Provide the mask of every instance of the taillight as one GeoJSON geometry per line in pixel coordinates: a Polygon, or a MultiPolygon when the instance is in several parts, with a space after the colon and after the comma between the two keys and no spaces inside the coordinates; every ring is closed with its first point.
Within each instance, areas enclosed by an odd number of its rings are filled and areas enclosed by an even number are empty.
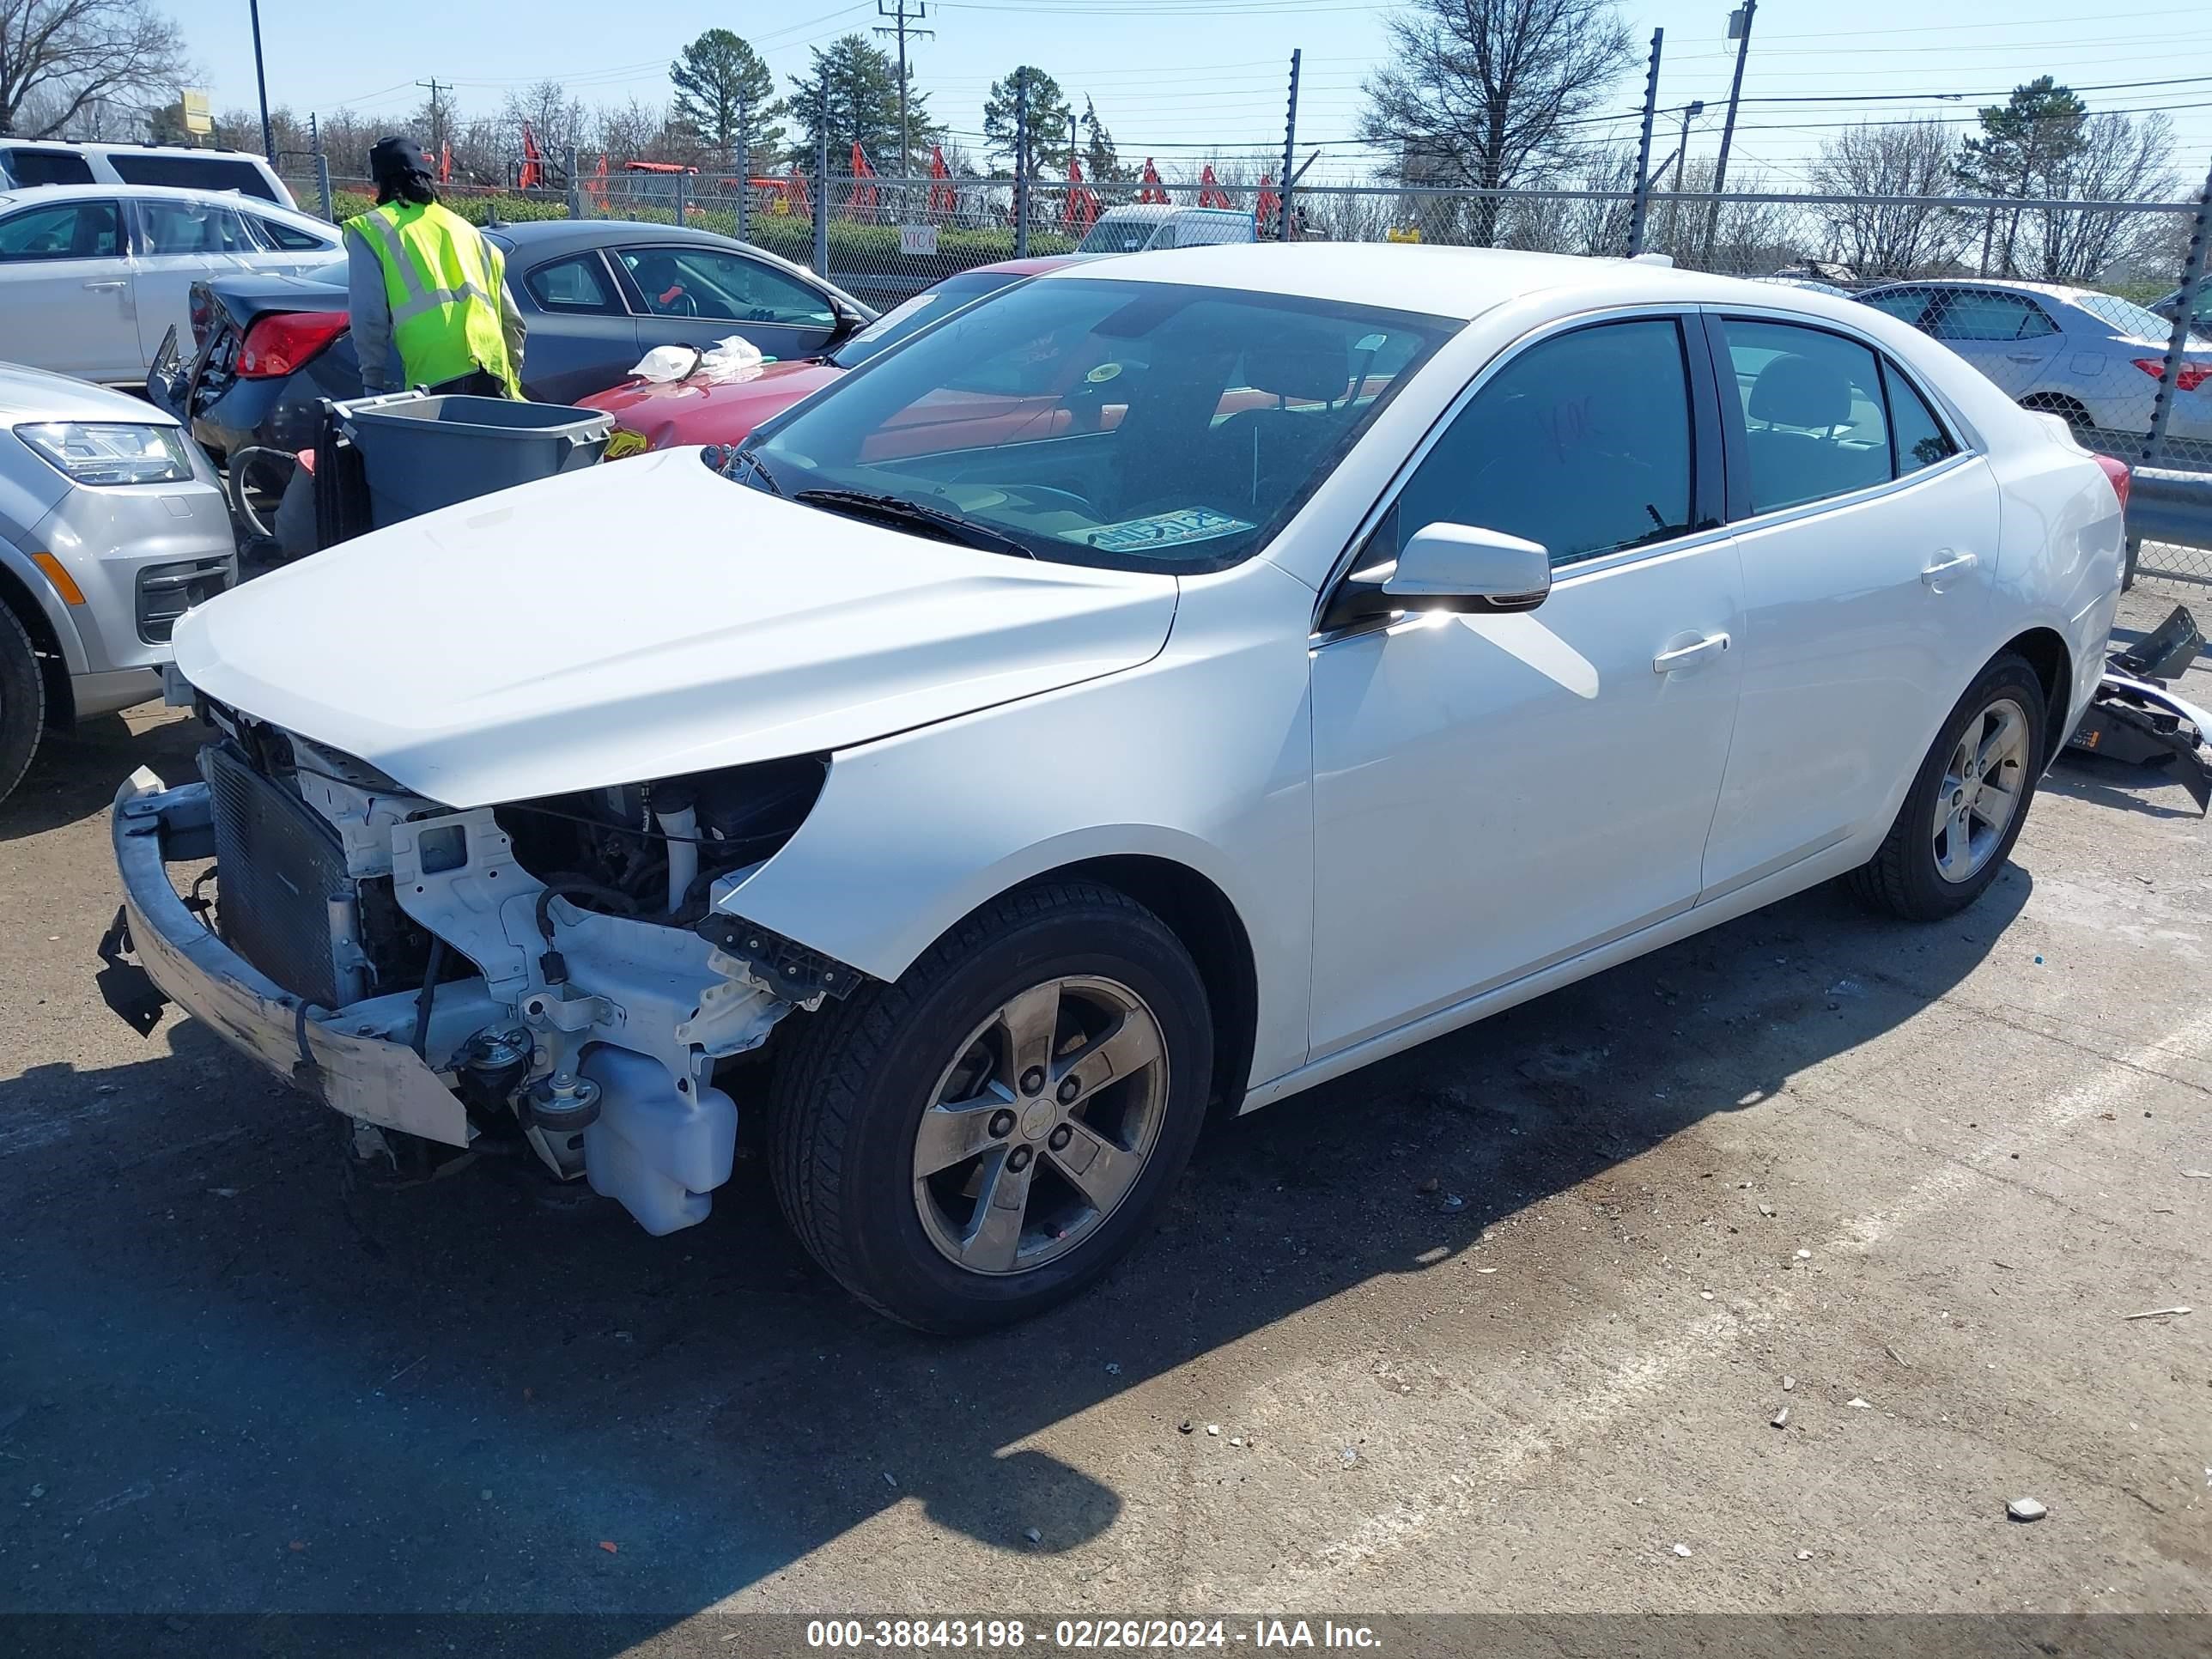
{"type": "Polygon", "coordinates": [[[2092,457],[2105,472],[2112,487],[2119,506],[2124,513],[2128,502],[2131,475],[2129,466],[2124,463],[2111,456],[2100,453],[2092,457]]]}
{"type": "Polygon", "coordinates": [[[196,286],[191,293],[189,306],[189,326],[197,349],[204,347],[211,325],[211,312],[210,298],[204,290],[196,286]]]}
{"type": "MultiPolygon", "coordinates": [[[[2181,365],[2177,380],[2178,389],[2184,392],[2191,392],[2212,378],[2212,364],[2188,362],[2181,365]]],[[[2164,369],[2162,359],[2133,359],[2134,366],[2155,380],[2162,378],[2164,369]]]]}
{"type": "Polygon", "coordinates": [[[272,315],[258,319],[248,329],[239,354],[237,373],[240,378],[275,378],[290,374],[304,366],[349,327],[349,316],[345,312],[314,312],[272,315]]]}

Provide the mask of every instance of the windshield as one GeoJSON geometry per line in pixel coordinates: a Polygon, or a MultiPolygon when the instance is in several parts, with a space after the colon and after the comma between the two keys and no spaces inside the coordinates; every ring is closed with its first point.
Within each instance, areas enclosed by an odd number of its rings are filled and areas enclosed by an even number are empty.
{"type": "Polygon", "coordinates": [[[842,368],[854,369],[882,351],[975,300],[1024,279],[1019,273],[980,270],[953,275],[881,315],[830,353],[828,360],[842,368]]]}
{"type": "Polygon", "coordinates": [[[1223,568],[1253,553],[1334,466],[1397,388],[1460,324],[1452,320],[1352,305],[1198,287],[1054,277],[1029,283],[953,316],[770,423],[732,465],[730,477],[796,499],[822,490],[825,509],[861,495],[918,503],[1043,559],[1116,568],[1193,571],[1223,568]]]}
{"type": "Polygon", "coordinates": [[[1144,250],[1150,245],[1164,247],[1174,246],[1174,225],[1160,219],[1117,219],[1110,214],[1096,222],[1079,244],[1076,252],[1085,254],[1133,252],[1144,250]],[[1164,232],[1158,244],[1150,244],[1154,231],[1164,232]]]}

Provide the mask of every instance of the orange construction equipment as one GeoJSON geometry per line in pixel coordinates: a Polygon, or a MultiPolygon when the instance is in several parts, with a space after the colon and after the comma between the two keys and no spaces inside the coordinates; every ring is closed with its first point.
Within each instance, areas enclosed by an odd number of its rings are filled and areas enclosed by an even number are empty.
{"type": "Polygon", "coordinates": [[[1141,173],[1139,191],[1136,199],[1140,204],[1169,204],[1170,198],[1152,158],[1147,157],[1141,173]]]}
{"type": "Polygon", "coordinates": [[[603,152],[595,171],[584,185],[585,193],[597,212],[604,216],[611,214],[608,191],[608,157],[603,152]]]}
{"type": "Polygon", "coordinates": [[[859,142],[852,145],[852,171],[854,184],[845,205],[843,216],[849,220],[866,219],[872,221],[877,217],[879,202],[878,191],[872,181],[877,177],[859,142]]]}
{"type": "Polygon", "coordinates": [[[1217,180],[1212,164],[1208,163],[1202,169],[1196,205],[1200,208],[1233,209],[1235,204],[1217,180]]]}
{"type": "Polygon", "coordinates": [[[526,120],[522,125],[522,147],[525,159],[518,176],[518,188],[526,190],[542,186],[544,181],[543,156],[529,124],[526,120]]]}
{"type": "Polygon", "coordinates": [[[1256,234],[1263,239],[1279,231],[1282,205],[1280,198],[1276,193],[1272,175],[1263,173],[1255,212],[1256,234]]]}
{"type": "Polygon", "coordinates": [[[450,141],[441,145],[435,178],[438,184],[446,185],[451,181],[453,160],[450,141]]]}
{"type": "Polygon", "coordinates": [[[933,216],[941,214],[950,215],[957,212],[958,201],[957,193],[950,182],[951,173],[942,155],[941,146],[933,145],[929,174],[932,182],[927,193],[927,210],[933,216]]]}
{"type": "Polygon", "coordinates": [[[1080,237],[1096,222],[1100,212],[1099,198],[1085,183],[1079,159],[1071,155],[1068,171],[1068,189],[1061,216],[1061,226],[1071,234],[1080,237]]]}

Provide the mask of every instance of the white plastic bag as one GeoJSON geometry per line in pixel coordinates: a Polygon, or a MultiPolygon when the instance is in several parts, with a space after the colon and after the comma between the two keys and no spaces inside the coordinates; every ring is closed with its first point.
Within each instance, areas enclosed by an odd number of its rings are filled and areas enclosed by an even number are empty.
{"type": "Polygon", "coordinates": [[[708,386],[754,379],[763,364],[760,349],[741,337],[732,335],[704,349],[684,345],[663,345],[650,350],[630,372],[633,378],[657,384],[668,384],[695,380],[708,386]]]}

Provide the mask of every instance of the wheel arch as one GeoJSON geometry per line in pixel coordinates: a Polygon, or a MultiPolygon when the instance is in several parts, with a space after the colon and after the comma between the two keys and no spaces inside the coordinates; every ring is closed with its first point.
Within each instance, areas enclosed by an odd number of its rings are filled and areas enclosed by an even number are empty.
{"type": "Polygon", "coordinates": [[[1158,915],[1188,951],[1206,988],[1215,1037],[1212,1097],[1227,1116],[1238,1111],[1250,1078],[1258,1018],[1257,965],[1249,932],[1231,898],[1206,876],[1186,864],[1157,855],[1132,854],[1101,856],[1065,865],[1032,878],[1036,882],[1087,880],[1120,890],[1158,915]]]}
{"type": "Polygon", "coordinates": [[[2023,631],[2008,641],[2002,650],[2018,654],[2029,662],[2044,690],[2048,725],[2046,739],[2052,755],[2063,745],[2067,734],[2056,730],[2070,707],[2074,682],[2073,655],[2063,635],[2051,627],[2037,626],[2023,631]]]}
{"type": "Polygon", "coordinates": [[[64,729],[74,723],[75,709],[73,687],[63,641],[53,623],[24,578],[6,560],[0,560],[0,603],[17,619],[29,636],[46,687],[46,725],[52,729],[64,729]]]}

